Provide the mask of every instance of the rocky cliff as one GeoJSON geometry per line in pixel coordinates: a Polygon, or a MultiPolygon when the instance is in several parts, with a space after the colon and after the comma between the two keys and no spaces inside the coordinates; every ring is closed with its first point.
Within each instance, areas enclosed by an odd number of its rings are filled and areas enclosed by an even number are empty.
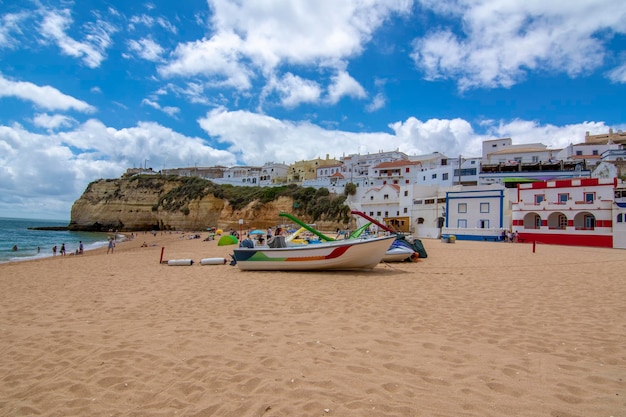
{"type": "MultiPolygon", "coordinates": [[[[255,200],[243,208],[235,210],[225,199],[215,197],[212,189],[202,183],[184,178],[155,176],[149,176],[99,180],[89,184],[82,196],[73,204],[71,212],[70,230],[102,231],[111,230],[203,230],[210,226],[225,229],[239,229],[239,219],[244,220],[244,228],[265,228],[282,222],[278,212],[294,213],[304,221],[311,221],[293,212],[294,202],[290,197],[280,197],[275,200],[261,204],[255,200]]],[[[333,230],[338,224],[324,222],[324,226],[333,230]]]]}

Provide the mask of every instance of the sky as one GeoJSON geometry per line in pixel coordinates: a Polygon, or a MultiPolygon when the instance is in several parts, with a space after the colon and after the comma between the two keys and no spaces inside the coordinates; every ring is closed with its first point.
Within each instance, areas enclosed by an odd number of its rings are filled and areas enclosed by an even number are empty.
{"type": "Polygon", "coordinates": [[[150,167],[156,170],[188,166],[288,164],[300,160],[398,150],[414,156],[437,152],[452,157],[479,157],[483,140],[511,137],[514,144],[542,143],[553,149],[584,141],[585,131],[593,134],[626,129],[626,2],[620,0],[276,0],[90,1],[0,0],[0,217],[70,219],[71,206],[93,180],[119,177],[127,168],[150,167]]]}

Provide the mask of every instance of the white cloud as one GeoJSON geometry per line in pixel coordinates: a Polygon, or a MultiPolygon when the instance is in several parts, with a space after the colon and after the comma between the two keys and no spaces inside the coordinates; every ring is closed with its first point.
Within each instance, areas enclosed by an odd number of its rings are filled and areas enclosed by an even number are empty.
{"type": "Polygon", "coordinates": [[[287,73],[279,79],[273,78],[267,84],[262,94],[262,102],[265,97],[273,92],[277,92],[280,97],[282,105],[288,108],[293,108],[302,103],[314,103],[319,100],[321,93],[321,89],[317,82],[305,79],[291,73],[287,73]]]}
{"type": "MultiPolygon", "coordinates": [[[[210,24],[213,31],[212,37],[177,45],[170,62],[159,69],[162,76],[206,76],[214,84],[245,90],[250,89],[252,80],[258,77],[268,80],[270,90],[275,88],[275,77],[290,82],[288,73],[283,79],[280,74],[280,65],[310,66],[336,69],[339,73],[329,88],[329,100],[334,103],[344,95],[364,98],[365,94],[359,83],[341,70],[345,67],[344,60],[359,54],[378,28],[394,13],[405,14],[410,12],[412,0],[390,2],[379,0],[363,0],[359,2],[348,0],[321,0],[313,2],[293,2],[284,0],[272,2],[235,2],[224,0],[210,0],[210,6],[213,13],[210,24]]],[[[304,89],[298,93],[281,95],[285,105],[294,106],[300,101],[308,101],[315,92],[313,86],[300,84],[304,89]]]]}
{"type": "Polygon", "coordinates": [[[609,71],[607,75],[610,80],[615,83],[626,83],[626,63],[622,65],[613,69],[613,70],[609,71]]]}
{"type": "Polygon", "coordinates": [[[347,96],[358,98],[365,98],[367,95],[363,87],[352,77],[346,71],[339,71],[338,74],[331,78],[331,84],[328,89],[328,99],[331,104],[336,104],[342,97],[347,96]]]}
{"type": "Polygon", "coordinates": [[[18,34],[23,34],[20,26],[25,19],[27,18],[28,14],[24,12],[19,13],[9,13],[0,17],[0,48],[14,49],[18,47],[18,42],[12,35],[13,33],[18,34]]]}
{"type": "Polygon", "coordinates": [[[206,117],[199,119],[199,124],[208,134],[221,142],[229,145],[229,150],[238,155],[240,160],[248,164],[261,164],[267,161],[284,162],[288,163],[298,160],[313,158],[318,156],[325,157],[326,153],[337,157],[344,153],[353,153],[358,151],[362,145],[372,149],[376,147],[375,143],[383,143],[391,136],[385,133],[365,134],[327,130],[305,121],[301,122],[294,122],[282,121],[269,116],[243,111],[228,111],[222,108],[218,108],[207,113],[206,117]]]}
{"type": "Polygon", "coordinates": [[[373,99],[371,103],[366,106],[366,111],[370,112],[374,112],[384,107],[386,103],[386,99],[384,95],[382,93],[378,93],[373,99]]]}
{"type": "Polygon", "coordinates": [[[89,68],[97,68],[105,58],[105,51],[111,44],[111,36],[117,29],[103,20],[85,23],[82,28],[86,31],[85,40],[81,42],[74,39],[65,33],[73,22],[68,8],[62,10],[53,10],[45,12],[43,20],[40,27],[42,36],[46,39],[50,38],[55,41],[64,54],[81,59],[89,68]]]}
{"type": "Polygon", "coordinates": [[[539,69],[565,73],[572,77],[576,77],[602,65],[605,53],[603,31],[610,33],[625,33],[623,23],[626,19],[626,3],[620,0],[583,0],[575,2],[564,0],[549,1],[479,0],[475,1],[460,1],[425,2],[432,10],[458,22],[463,32],[455,33],[452,28],[437,28],[421,39],[415,41],[412,57],[428,79],[448,78],[457,80],[460,90],[479,87],[508,87],[521,81],[528,70],[539,69]]]}
{"type": "Polygon", "coordinates": [[[155,18],[145,14],[137,15],[131,16],[130,21],[129,29],[134,30],[138,24],[140,24],[151,28],[155,25],[159,26],[173,34],[177,34],[178,30],[169,20],[161,16],[155,18]]]}
{"type": "Polygon", "coordinates": [[[167,114],[172,117],[174,117],[180,112],[180,108],[171,106],[166,106],[162,107],[158,102],[153,101],[149,99],[143,99],[141,104],[147,105],[153,108],[161,111],[167,114]]]}
{"type": "Polygon", "coordinates": [[[89,120],[69,131],[42,135],[28,131],[21,126],[0,126],[0,212],[5,214],[38,216],[42,218],[69,218],[71,205],[82,193],[89,182],[101,178],[117,178],[128,168],[143,165],[145,159],[149,160],[149,165],[157,169],[187,166],[196,162],[200,165],[234,165],[236,161],[232,153],[209,147],[202,138],[185,136],[155,123],[139,123],[134,127],[119,129],[108,127],[97,120],[89,120]]]}
{"type": "Polygon", "coordinates": [[[484,137],[474,131],[470,123],[462,119],[433,119],[422,121],[414,117],[410,117],[406,121],[393,123],[388,126],[394,131],[398,141],[404,145],[399,148],[406,153],[419,155],[439,152],[451,157],[462,153],[481,156],[481,142],[484,137]]]}
{"type": "Polygon", "coordinates": [[[163,48],[149,37],[138,40],[128,40],[128,46],[130,50],[142,58],[149,61],[156,62],[163,61],[162,56],[164,52],[163,48]]]}
{"type": "Polygon", "coordinates": [[[178,45],[173,54],[174,60],[158,68],[160,74],[166,77],[203,75],[209,78],[214,85],[231,87],[241,90],[250,89],[253,72],[247,68],[245,64],[239,62],[242,57],[240,52],[241,44],[241,39],[233,33],[225,33],[213,37],[209,40],[202,40],[178,45]]]}
{"type": "Polygon", "coordinates": [[[95,108],[87,103],[62,93],[58,90],[50,86],[38,86],[30,82],[14,81],[4,78],[0,73],[0,98],[5,97],[15,97],[24,100],[31,101],[39,107],[50,110],[74,110],[87,113],[95,112],[95,108]]]}
{"type": "Polygon", "coordinates": [[[33,122],[36,126],[42,127],[49,130],[54,130],[65,127],[70,127],[78,122],[74,119],[67,116],[58,114],[52,115],[45,113],[35,115],[33,122]]]}

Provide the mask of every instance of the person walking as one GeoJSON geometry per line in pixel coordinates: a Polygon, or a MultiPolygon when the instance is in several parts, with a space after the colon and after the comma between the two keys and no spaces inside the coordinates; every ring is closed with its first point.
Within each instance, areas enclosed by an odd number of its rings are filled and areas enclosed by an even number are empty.
{"type": "Polygon", "coordinates": [[[107,252],[108,253],[106,254],[113,253],[115,247],[115,243],[113,238],[110,238],[109,241],[107,252]]]}
{"type": "Polygon", "coordinates": [[[65,256],[66,252],[65,244],[63,243],[61,246],[60,250],[60,254],[63,256],[65,256]]]}

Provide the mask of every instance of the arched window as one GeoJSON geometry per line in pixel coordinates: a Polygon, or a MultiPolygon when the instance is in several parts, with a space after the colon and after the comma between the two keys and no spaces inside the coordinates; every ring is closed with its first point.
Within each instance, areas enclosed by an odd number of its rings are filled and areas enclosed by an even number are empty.
{"type": "Polygon", "coordinates": [[[574,219],[574,226],[576,230],[594,230],[596,225],[596,221],[595,217],[592,213],[586,212],[581,212],[576,215],[574,219]]]}
{"type": "Polygon", "coordinates": [[[551,229],[556,229],[565,230],[567,226],[567,218],[563,213],[557,212],[549,215],[548,220],[548,228],[551,229]]]}
{"type": "Polygon", "coordinates": [[[542,223],[541,218],[537,213],[529,213],[524,216],[523,223],[524,229],[538,229],[540,228],[542,223]]]}

